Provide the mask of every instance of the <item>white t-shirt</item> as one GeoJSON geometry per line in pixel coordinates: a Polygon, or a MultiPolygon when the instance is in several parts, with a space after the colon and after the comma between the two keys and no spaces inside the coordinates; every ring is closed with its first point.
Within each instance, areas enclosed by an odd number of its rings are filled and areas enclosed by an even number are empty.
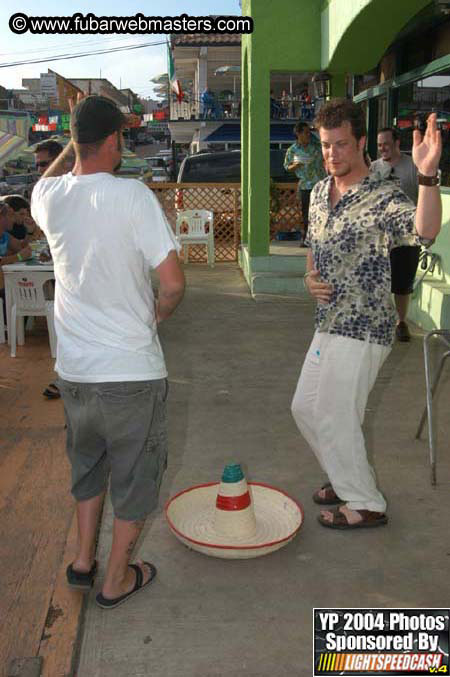
{"type": "Polygon", "coordinates": [[[159,379],[168,376],[157,332],[150,272],[166,259],[170,251],[180,249],[154,193],[137,180],[118,178],[105,172],[78,176],[69,173],[59,177],[40,179],[32,193],[31,210],[33,217],[47,237],[53,257],[56,281],[54,314],[57,337],[57,359],[55,369],[63,379],[78,382],[134,381],[159,379]]]}
{"type": "Polygon", "coordinates": [[[400,186],[403,191],[412,201],[416,206],[418,198],[418,185],[417,170],[411,157],[402,153],[400,158],[395,167],[381,158],[372,162],[371,166],[371,170],[380,171],[382,176],[387,176],[392,175],[400,181],[400,186]]]}

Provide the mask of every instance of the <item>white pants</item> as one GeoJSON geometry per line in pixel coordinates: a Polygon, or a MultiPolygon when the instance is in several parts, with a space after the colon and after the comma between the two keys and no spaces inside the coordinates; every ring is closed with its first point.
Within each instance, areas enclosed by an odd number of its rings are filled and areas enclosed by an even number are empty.
{"type": "Polygon", "coordinates": [[[350,508],[384,512],[386,508],[386,500],[377,488],[373,469],[368,462],[362,430],[366,403],[379,371],[390,351],[390,347],[316,331],[305,359],[292,404],[292,414],[300,431],[314,452],[321,466],[327,475],[336,493],[350,508]]]}

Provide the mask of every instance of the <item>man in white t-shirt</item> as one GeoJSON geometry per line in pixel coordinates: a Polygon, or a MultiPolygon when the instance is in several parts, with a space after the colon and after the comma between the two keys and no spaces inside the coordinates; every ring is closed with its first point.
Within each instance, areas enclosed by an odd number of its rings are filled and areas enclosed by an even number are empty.
{"type": "Polygon", "coordinates": [[[112,174],[120,164],[123,144],[122,131],[127,119],[110,99],[90,95],[75,106],[71,120],[72,142],[43,175],[32,194],[32,214],[46,235],[53,255],[56,283],[54,314],[58,342],[56,367],[67,421],[67,449],[72,467],[72,493],[76,499],[80,542],[77,556],[66,572],[70,587],[89,590],[96,574],[95,545],[97,526],[110,470],[111,476],[111,496],[114,512],[113,541],[102,591],[96,598],[101,608],[114,608],[153,580],[157,570],[148,562],[128,563],[147,516],[157,505],[160,484],[167,462],[166,400],[167,394],[167,371],[157,332],[157,324],[170,316],[183,297],[184,279],[177,257],[178,244],[153,192],[137,180],[117,178],[112,174]],[[160,283],[158,299],[154,300],[149,270],[156,270],[160,283]],[[74,150],[76,159],[73,171],[63,175],[66,156],[74,150]]]}

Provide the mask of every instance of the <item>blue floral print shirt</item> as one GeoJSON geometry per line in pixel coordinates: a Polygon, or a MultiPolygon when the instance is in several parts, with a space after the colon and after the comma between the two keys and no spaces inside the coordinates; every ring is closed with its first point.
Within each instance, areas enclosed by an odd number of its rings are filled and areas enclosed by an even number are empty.
{"type": "Polygon", "coordinates": [[[328,177],[316,185],[311,194],[308,231],[306,245],[311,248],[315,268],[319,271],[321,279],[332,285],[333,292],[329,303],[318,303],[316,311],[316,330],[388,346],[393,342],[396,322],[396,315],[391,296],[390,252],[394,247],[430,244],[428,240],[419,237],[414,228],[415,207],[396,182],[373,173],[344,193],[335,206],[331,209],[330,196],[332,177],[328,177]]]}

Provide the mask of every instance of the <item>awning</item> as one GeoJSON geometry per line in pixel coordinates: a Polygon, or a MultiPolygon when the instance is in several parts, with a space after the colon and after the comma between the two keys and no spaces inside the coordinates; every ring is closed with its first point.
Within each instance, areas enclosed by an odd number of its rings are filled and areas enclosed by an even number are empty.
{"type": "Polygon", "coordinates": [[[0,166],[2,166],[10,159],[21,152],[27,145],[27,142],[24,138],[0,131],[0,166]]]}
{"type": "MultiPolygon", "coordinates": [[[[237,123],[227,123],[220,126],[208,136],[203,139],[204,142],[211,143],[240,143],[241,137],[241,126],[237,123]]],[[[292,124],[282,124],[276,123],[270,125],[270,143],[293,143],[295,140],[295,136],[293,131],[294,123],[293,121],[292,124]]]]}

